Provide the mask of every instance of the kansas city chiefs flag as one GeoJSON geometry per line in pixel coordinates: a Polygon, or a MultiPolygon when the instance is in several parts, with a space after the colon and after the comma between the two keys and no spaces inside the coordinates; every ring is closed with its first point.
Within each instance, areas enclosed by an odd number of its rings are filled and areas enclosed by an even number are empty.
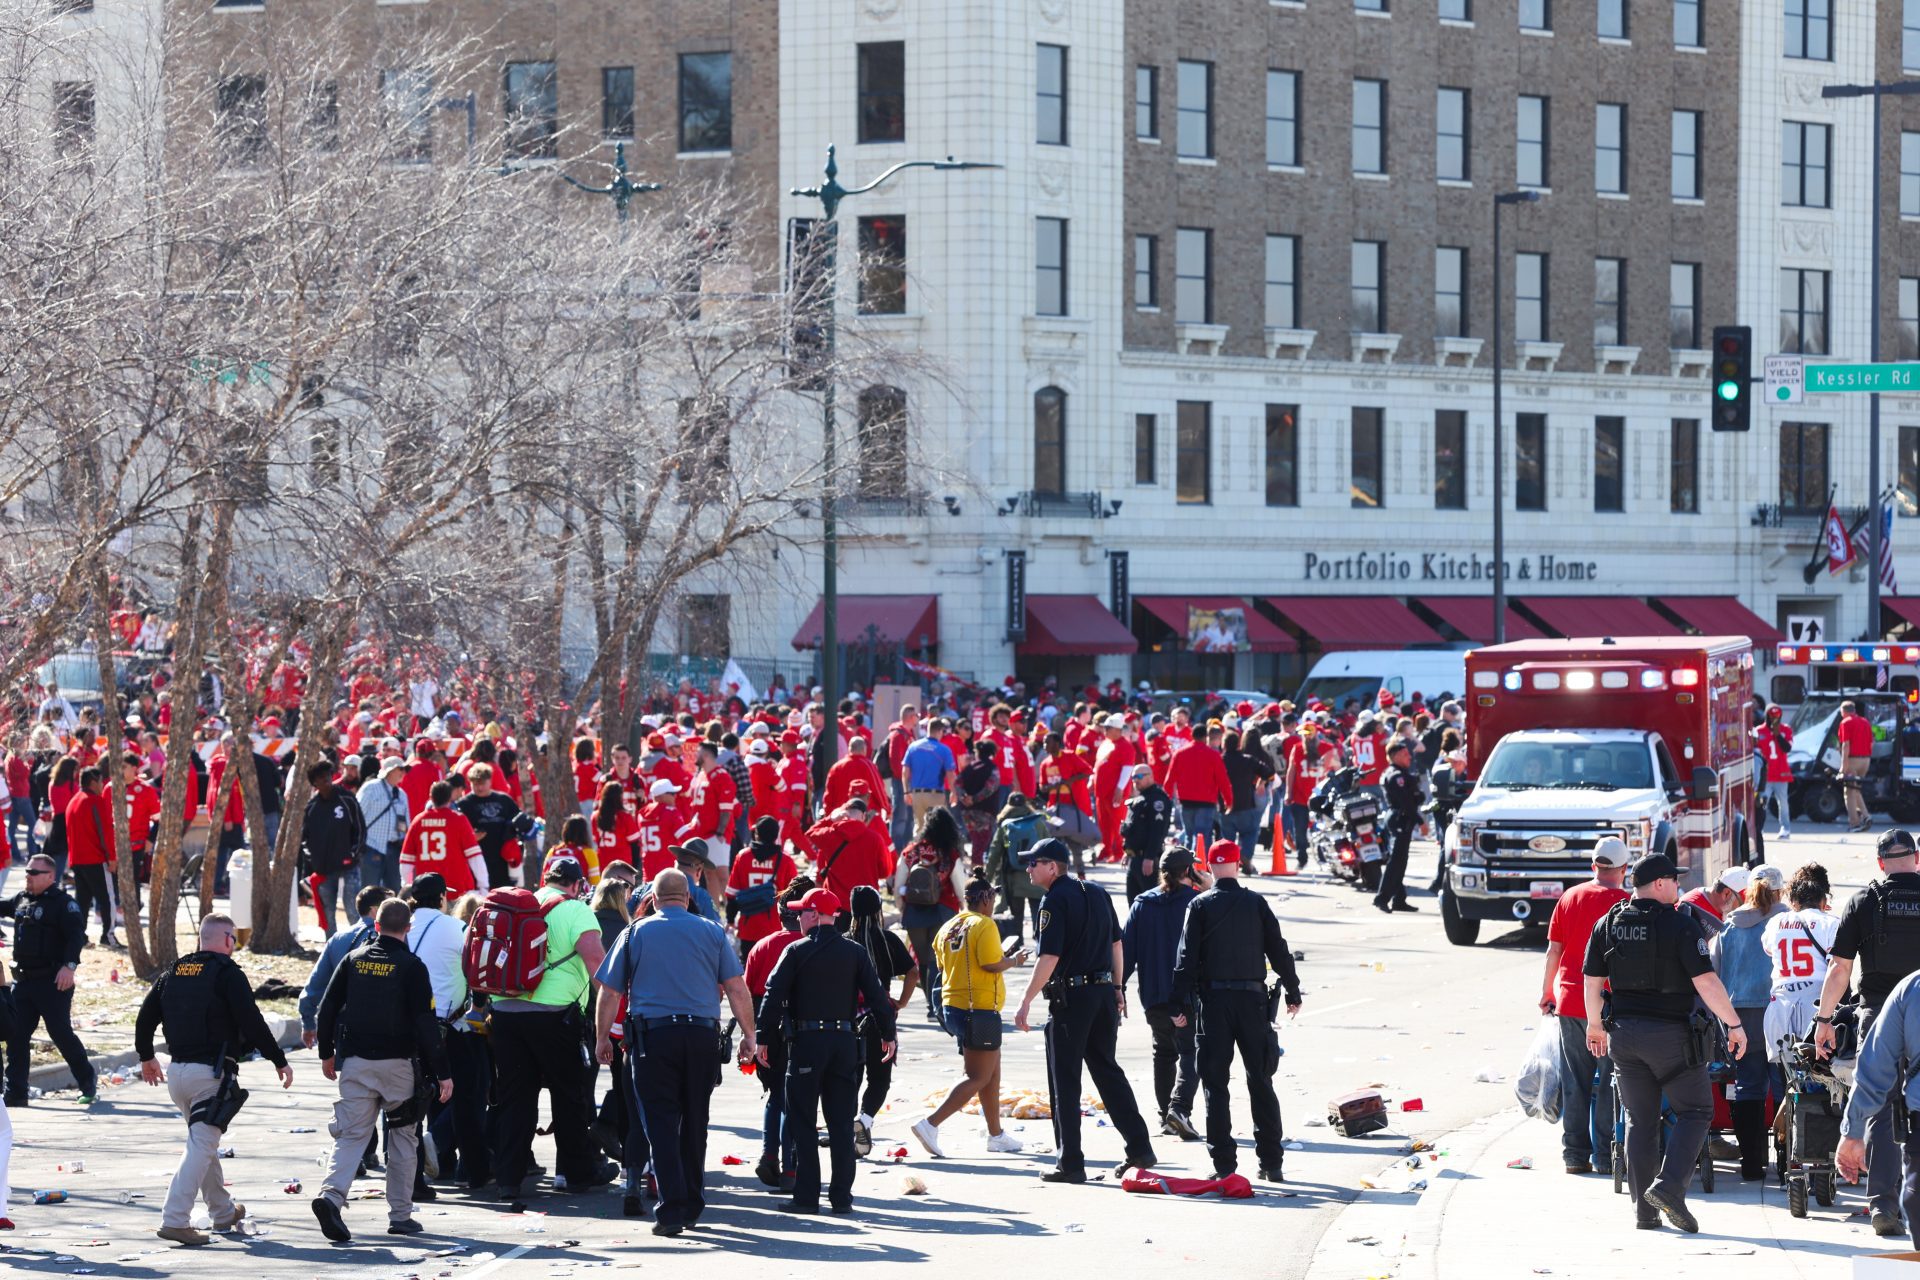
{"type": "Polygon", "coordinates": [[[1855,552],[1843,521],[1835,506],[1830,505],[1824,528],[1829,574],[1836,574],[1847,568],[1855,559],[1855,552]]]}

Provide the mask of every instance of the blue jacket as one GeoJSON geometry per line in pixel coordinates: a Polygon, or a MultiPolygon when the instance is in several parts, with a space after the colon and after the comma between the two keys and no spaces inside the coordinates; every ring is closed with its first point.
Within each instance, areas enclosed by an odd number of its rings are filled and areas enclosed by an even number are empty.
{"type": "MultiPolygon", "coordinates": [[[[1884,1107],[1897,1083],[1902,1063],[1920,1059],[1920,972],[1904,978],[1895,987],[1871,1023],[1858,1055],[1854,1083],[1840,1131],[1843,1137],[1863,1138],[1867,1121],[1884,1107]]],[[[1905,1102],[1910,1109],[1920,1108],[1920,1071],[1911,1071],[1906,1085],[1905,1102]]]]}
{"type": "Polygon", "coordinates": [[[1134,902],[1122,931],[1125,977],[1132,978],[1137,972],[1139,995],[1142,1007],[1147,1008],[1170,1004],[1173,999],[1173,971],[1187,907],[1198,894],[1191,886],[1181,885],[1171,890],[1155,888],[1141,894],[1134,902]]]}
{"type": "Polygon", "coordinates": [[[1762,947],[1762,934],[1767,918],[1789,909],[1783,904],[1776,904],[1774,912],[1764,915],[1749,906],[1741,906],[1731,913],[1724,928],[1712,938],[1710,947],[1713,966],[1726,989],[1729,1000],[1737,1008],[1763,1008],[1770,1002],[1771,960],[1762,947]]]}
{"type": "Polygon", "coordinates": [[[373,937],[376,931],[371,920],[363,918],[352,928],[338,931],[330,936],[315,964],[298,1002],[298,1011],[303,1031],[317,1030],[317,1015],[320,1002],[335,971],[348,953],[373,937]]]}

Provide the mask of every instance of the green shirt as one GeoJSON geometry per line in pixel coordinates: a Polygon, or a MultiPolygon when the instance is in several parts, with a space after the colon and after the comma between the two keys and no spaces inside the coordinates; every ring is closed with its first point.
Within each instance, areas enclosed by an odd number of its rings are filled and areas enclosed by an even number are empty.
{"type": "Polygon", "coordinates": [[[599,932],[598,919],[589,905],[578,898],[559,902],[565,895],[557,889],[543,888],[535,895],[543,905],[560,902],[547,913],[547,968],[540,984],[526,999],[527,1003],[556,1007],[581,1004],[590,984],[590,974],[575,949],[581,935],[599,932]]]}

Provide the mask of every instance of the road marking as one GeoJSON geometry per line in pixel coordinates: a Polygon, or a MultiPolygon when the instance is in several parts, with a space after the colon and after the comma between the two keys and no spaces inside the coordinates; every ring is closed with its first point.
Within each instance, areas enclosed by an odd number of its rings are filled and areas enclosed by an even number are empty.
{"type": "Polygon", "coordinates": [[[1369,997],[1346,1002],[1341,1004],[1323,1007],[1310,1006],[1303,1009],[1299,1017],[1303,1018],[1316,1013],[1330,1013],[1366,1004],[1372,1002],[1373,998],[1369,997]]]}
{"type": "Polygon", "coordinates": [[[476,1280],[497,1270],[514,1260],[528,1253],[537,1246],[530,1244],[520,1244],[499,1257],[475,1269],[465,1273],[466,1280],[476,1280]]]}

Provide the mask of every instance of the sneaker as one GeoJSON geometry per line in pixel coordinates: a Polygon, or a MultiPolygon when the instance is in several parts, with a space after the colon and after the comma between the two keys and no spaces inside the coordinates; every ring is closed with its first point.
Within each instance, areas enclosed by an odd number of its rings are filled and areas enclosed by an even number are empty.
{"type": "Polygon", "coordinates": [[[1717,1161],[1736,1161],[1740,1159],[1740,1151],[1736,1144],[1723,1137],[1715,1135],[1709,1138],[1707,1147],[1710,1158],[1717,1161]]]}
{"type": "Polygon", "coordinates": [[[624,1217],[637,1218],[644,1218],[649,1216],[644,1198],[637,1194],[629,1193],[623,1196],[622,1212],[624,1217]]]}
{"type": "Polygon", "coordinates": [[[1687,1208],[1684,1200],[1680,1195],[1668,1193],[1658,1186],[1648,1188],[1642,1198],[1646,1204],[1658,1210],[1673,1226],[1686,1233],[1695,1233],[1699,1230],[1697,1221],[1687,1208]]]}
{"type": "Polygon", "coordinates": [[[77,1099],[78,1104],[84,1107],[90,1107],[96,1104],[97,1096],[92,1092],[87,1092],[79,1095],[77,1099]]]}
{"type": "Polygon", "coordinates": [[[1874,1212],[1871,1216],[1871,1226],[1876,1236],[1889,1237],[1902,1235],[1905,1229],[1898,1215],[1884,1212],[1874,1212]]]}
{"type": "Polygon", "coordinates": [[[990,1135],[987,1142],[987,1148],[990,1152],[999,1153],[1020,1153],[1024,1151],[1024,1144],[1003,1130],[1001,1133],[990,1135]]]}
{"type": "Polygon", "coordinates": [[[423,1183],[414,1189],[413,1198],[416,1202],[427,1203],[437,1202],[437,1190],[423,1183]]]}
{"type": "Polygon", "coordinates": [[[854,1148],[858,1157],[865,1158],[870,1154],[873,1145],[872,1138],[871,1120],[866,1116],[856,1117],[854,1124],[854,1148]]]}
{"type": "Polygon", "coordinates": [[[210,1243],[210,1236],[189,1226],[185,1227],[162,1227],[156,1231],[156,1237],[190,1247],[204,1246],[210,1243]]]}
{"type": "Polygon", "coordinates": [[[913,1135],[927,1152],[937,1158],[944,1158],[945,1154],[940,1144],[937,1127],[924,1117],[912,1126],[911,1131],[913,1135]]]}
{"type": "Polygon", "coordinates": [[[777,1155],[767,1151],[760,1158],[755,1167],[755,1175],[762,1184],[770,1188],[778,1188],[780,1184],[780,1176],[777,1155]]]}
{"type": "Polygon", "coordinates": [[[235,1201],[232,1213],[225,1221],[215,1220],[212,1225],[215,1232],[220,1233],[228,1233],[238,1230],[247,1215],[247,1207],[243,1204],[235,1201]]]}
{"type": "Polygon", "coordinates": [[[1054,1183],[1081,1184],[1086,1182],[1085,1171],[1071,1170],[1057,1167],[1040,1175],[1040,1181],[1054,1183]]]}
{"type": "Polygon", "coordinates": [[[386,1233],[393,1235],[416,1235],[424,1232],[424,1227],[416,1220],[410,1218],[402,1220],[391,1222],[386,1233]]]}
{"type": "Polygon", "coordinates": [[[1185,1141],[1200,1141],[1202,1136],[1183,1109],[1171,1106],[1166,1113],[1167,1124],[1171,1131],[1185,1141]]]}
{"type": "Polygon", "coordinates": [[[663,1237],[677,1237],[685,1231],[685,1225],[680,1223],[667,1223],[656,1221],[651,1229],[651,1234],[663,1237]]]}
{"type": "Polygon", "coordinates": [[[1286,1179],[1283,1174],[1282,1166],[1278,1164],[1259,1167],[1259,1176],[1262,1180],[1272,1183],[1285,1183],[1286,1179]]]}
{"type": "Polygon", "coordinates": [[[317,1196],[311,1202],[311,1207],[323,1233],[328,1239],[337,1242],[349,1242],[352,1238],[351,1233],[345,1224],[340,1209],[324,1196],[317,1196]]]}

